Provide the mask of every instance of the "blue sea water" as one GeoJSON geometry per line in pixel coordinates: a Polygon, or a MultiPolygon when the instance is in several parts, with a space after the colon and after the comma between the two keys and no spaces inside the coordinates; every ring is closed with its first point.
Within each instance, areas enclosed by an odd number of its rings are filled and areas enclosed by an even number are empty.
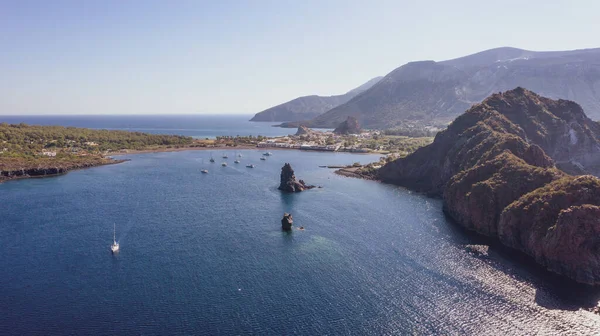
{"type": "Polygon", "coordinates": [[[530,265],[492,246],[488,256],[477,256],[465,251],[464,245],[481,243],[443,218],[440,202],[397,187],[363,180],[342,177],[318,165],[373,161],[377,156],[290,151],[277,151],[265,161],[260,161],[261,151],[243,150],[240,164],[233,163],[233,150],[226,167],[208,161],[210,151],[194,151],[130,155],[128,162],[72,172],[58,177],[12,181],[0,185],[0,335],[243,335],[345,335],[452,334],[456,335],[593,334],[600,329],[599,317],[581,309],[581,301],[597,295],[530,265]],[[280,169],[284,162],[291,162],[298,177],[324,188],[286,195],[277,190],[280,169]],[[279,229],[283,212],[293,213],[295,227],[304,226],[305,230],[286,233],[279,229]],[[121,250],[116,256],[109,252],[115,223],[121,250]],[[248,162],[257,165],[254,169],[244,167],[248,162]]]}
{"type": "Polygon", "coordinates": [[[275,127],[271,127],[281,123],[259,122],[248,122],[252,115],[44,115],[4,116],[0,115],[0,122],[5,122],[13,124],[24,123],[34,125],[54,125],[103,129],[133,131],[160,134],[171,134],[189,136],[197,138],[213,138],[217,136],[245,136],[249,135],[278,136],[293,134],[297,130],[275,127]]]}

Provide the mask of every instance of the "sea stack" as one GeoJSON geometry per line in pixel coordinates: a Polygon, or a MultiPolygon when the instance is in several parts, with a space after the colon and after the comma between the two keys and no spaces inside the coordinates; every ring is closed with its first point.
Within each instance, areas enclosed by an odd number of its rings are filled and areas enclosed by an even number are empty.
{"type": "Polygon", "coordinates": [[[284,213],[282,220],[281,219],[282,229],[284,231],[292,231],[293,221],[292,215],[288,213],[284,213]]]}
{"type": "Polygon", "coordinates": [[[300,192],[305,190],[314,188],[316,186],[308,185],[302,180],[297,181],[295,176],[294,171],[289,163],[285,163],[281,170],[279,190],[286,192],[300,192]]]}

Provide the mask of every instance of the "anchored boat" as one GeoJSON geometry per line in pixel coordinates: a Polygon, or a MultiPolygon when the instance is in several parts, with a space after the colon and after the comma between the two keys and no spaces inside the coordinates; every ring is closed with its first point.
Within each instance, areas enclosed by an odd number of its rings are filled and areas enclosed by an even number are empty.
{"type": "Polygon", "coordinates": [[[113,254],[119,251],[119,245],[116,241],[116,223],[114,226],[113,239],[113,243],[110,248],[113,254]]]}

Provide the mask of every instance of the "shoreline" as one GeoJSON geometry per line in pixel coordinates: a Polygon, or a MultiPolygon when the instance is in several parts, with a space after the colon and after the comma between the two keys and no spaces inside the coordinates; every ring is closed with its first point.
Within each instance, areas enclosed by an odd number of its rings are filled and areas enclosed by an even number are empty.
{"type": "Polygon", "coordinates": [[[15,181],[26,179],[37,179],[61,176],[73,171],[86,169],[110,165],[118,164],[129,161],[128,159],[113,159],[111,158],[107,161],[94,164],[85,165],[75,165],[72,167],[47,167],[25,168],[18,170],[5,171],[10,175],[5,176],[2,171],[0,177],[0,185],[6,182],[15,181]],[[31,171],[40,172],[40,171],[45,173],[43,174],[32,175],[26,172],[33,172],[31,171]],[[58,172],[46,173],[48,171],[53,171],[54,169],[58,172]],[[21,173],[12,175],[11,173],[15,173],[16,172],[21,173]]]}
{"type": "Polygon", "coordinates": [[[377,154],[383,155],[385,154],[374,152],[366,153],[362,152],[340,151],[304,150],[296,148],[272,147],[261,147],[242,145],[243,146],[231,147],[190,147],[168,148],[161,148],[137,150],[125,150],[128,152],[110,152],[104,155],[110,157],[126,155],[137,154],[172,152],[193,151],[220,151],[243,150],[248,150],[281,151],[283,150],[311,152],[334,153],[345,153],[362,155],[377,154]]]}

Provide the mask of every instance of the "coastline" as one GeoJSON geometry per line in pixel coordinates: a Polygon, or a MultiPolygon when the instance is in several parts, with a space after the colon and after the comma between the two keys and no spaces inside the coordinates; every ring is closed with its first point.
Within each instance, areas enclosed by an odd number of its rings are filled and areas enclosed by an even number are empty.
{"type": "MultiPolygon", "coordinates": [[[[0,170],[0,184],[6,182],[32,178],[41,178],[54,177],[64,175],[72,171],[122,163],[131,159],[119,159],[118,156],[168,152],[198,151],[206,151],[208,150],[215,151],[224,150],[222,151],[241,150],[253,150],[280,151],[284,150],[297,151],[307,151],[295,148],[267,147],[245,146],[238,146],[236,147],[192,147],[166,148],[158,148],[139,150],[126,150],[126,152],[108,152],[101,161],[89,163],[74,163],[70,165],[63,164],[59,166],[40,166],[6,170],[0,170]]],[[[342,168],[335,171],[336,174],[356,178],[369,179],[368,177],[352,172],[357,168],[342,168]]],[[[310,151],[329,153],[346,153],[364,155],[374,153],[365,153],[345,151],[322,151],[312,150],[310,151]]]]}
{"type": "Polygon", "coordinates": [[[64,175],[72,171],[97,167],[122,163],[128,161],[127,159],[114,159],[110,158],[99,162],[83,164],[75,164],[71,166],[63,167],[47,167],[25,168],[14,170],[0,171],[0,184],[11,181],[33,178],[41,178],[54,177],[64,175]]]}
{"type": "Polygon", "coordinates": [[[127,152],[110,152],[104,155],[108,157],[113,157],[125,155],[153,153],[171,152],[194,151],[220,151],[243,150],[254,150],[277,151],[285,150],[296,151],[316,152],[331,153],[346,153],[363,155],[372,154],[382,154],[377,152],[364,153],[362,152],[340,151],[331,151],[309,150],[304,150],[296,148],[274,147],[260,147],[244,145],[233,147],[196,147],[160,148],[137,150],[124,150],[127,152]]]}

